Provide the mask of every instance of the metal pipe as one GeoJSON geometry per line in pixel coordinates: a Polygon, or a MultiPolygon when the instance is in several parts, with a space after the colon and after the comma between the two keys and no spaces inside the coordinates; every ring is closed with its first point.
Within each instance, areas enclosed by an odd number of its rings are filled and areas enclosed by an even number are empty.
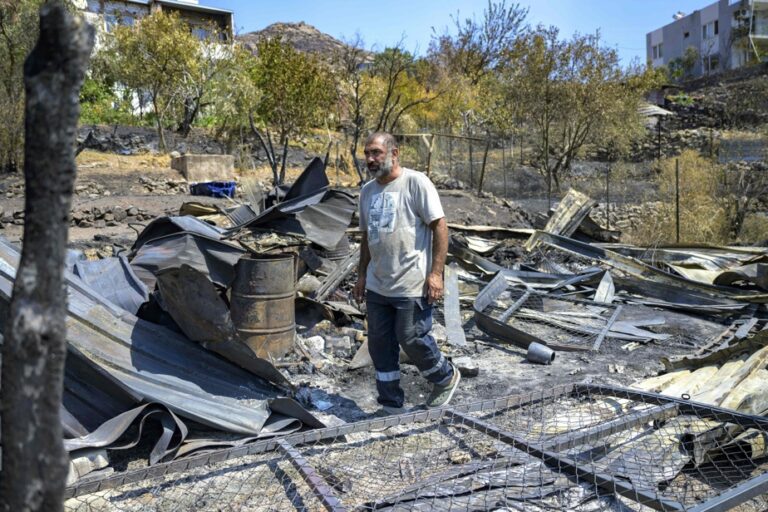
{"type": "Polygon", "coordinates": [[[546,346],[536,342],[533,342],[529,344],[526,358],[529,362],[547,365],[551,364],[554,360],[556,355],[553,350],[546,346]]]}

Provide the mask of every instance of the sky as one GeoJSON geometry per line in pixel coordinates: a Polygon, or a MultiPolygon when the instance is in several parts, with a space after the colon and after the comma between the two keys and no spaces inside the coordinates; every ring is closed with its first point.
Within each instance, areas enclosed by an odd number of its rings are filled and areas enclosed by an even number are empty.
{"type": "MultiPolygon", "coordinates": [[[[349,40],[359,33],[369,49],[379,50],[403,39],[405,48],[420,55],[424,54],[435,31],[439,33],[452,24],[451,17],[458,13],[462,19],[474,15],[480,19],[488,1],[480,0],[393,0],[379,1],[335,0],[200,0],[200,4],[232,10],[235,14],[235,31],[239,34],[260,30],[275,22],[305,22],[336,38],[349,40]]],[[[530,8],[528,22],[532,25],[542,24],[559,26],[562,35],[569,36],[575,32],[590,33],[600,30],[604,43],[618,50],[623,65],[627,65],[635,57],[645,62],[645,34],[671,22],[673,13],[681,11],[686,14],[710,4],[715,0],[518,0],[519,4],[530,8]]]]}

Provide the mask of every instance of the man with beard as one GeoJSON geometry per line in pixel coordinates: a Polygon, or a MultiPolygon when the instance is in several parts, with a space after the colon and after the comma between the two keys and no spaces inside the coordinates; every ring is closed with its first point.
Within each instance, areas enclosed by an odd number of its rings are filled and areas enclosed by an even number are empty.
{"type": "Polygon", "coordinates": [[[359,215],[363,232],[358,278],[354,291],[357,300],[367,302],[369,351],[375,368],[378,400],[382,407],[378,415],[403,413],[404,393],[400,386],[399,347],[403,349],[425,378],[433,384],[433,390],[427,400],[427,407],[438,407],[448,404],[461,380],[458,370],[442,355],[431,334],[433,304],[443,296],[443,272],[448,246],[447,224],[437,191],[429,179],[422,173],[399,166],[399,151],[394,137],[390,133],[377,132],[369,136],[365,145],[365,162],[374,178],[361,189],[359,215]]]}

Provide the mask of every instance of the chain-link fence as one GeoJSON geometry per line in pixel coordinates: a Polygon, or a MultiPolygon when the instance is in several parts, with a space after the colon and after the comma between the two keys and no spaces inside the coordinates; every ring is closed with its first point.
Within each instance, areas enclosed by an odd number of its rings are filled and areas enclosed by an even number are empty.
{"type": "Polygon", "coordinates": [[[740,414],[680,399],[674,399],[628,389],[583,384],[563,386],[524,395],[484,401],[448,409],[428,410],[301,433],[86,482],[67,490],[67,511],[121,510],[241,510],[264,511],[305,510],[501,510],[541,511],[562,510],[728,510],[768,490],[767,451],[768,419],[740,414]]]}
{"type": "Polygon", "coordinates": [[[539,180],[519,182],[520,165],[525,166],[527,157],[520,158],[521,147],[515,137],[508,140],[495,137],[483,137],[446,133],[426,133],[424,134],[399,134],[400,141],[401,159],[404,165],[419,170],[439,179],[444,185],[469,189],[478,192],[489,191],[501,197],[530,193],[540,186],[539,180]]]}
{"type": "Polygon", "coordinates": [[[673,243],[708,243],[759,242],[753,239],[768,228],[768,218],[762,213],[768,196],[768,172],[765,167],[768,154],[768,135],[761,132],[726,132],[708,128],[666,131],[658,138],[651,129],[647,138],[621,159],[612,159],[595,148],[586,148],[551,185],[536,164],[533,141],[521,136],[506,138],[444,133],[399,134],[403,164],[426,173],[442,188],[461,188],[471,193],[490,192],[497,196],[517,201],[523,209],[544,214],[572,187],[589,195],[600,204],[592,216],[603,229],[621,231],[625,236],[624,241],[646,245],[673,243]]]}

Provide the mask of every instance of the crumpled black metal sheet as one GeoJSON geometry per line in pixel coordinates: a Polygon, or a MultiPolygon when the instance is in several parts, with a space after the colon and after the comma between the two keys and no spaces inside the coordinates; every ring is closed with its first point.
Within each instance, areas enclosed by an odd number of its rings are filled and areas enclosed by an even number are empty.
{"type": "Polygon", "coordinates": [[[127,259],[123,255],[94,261],[77,261],[74,266],[74,273],[98,293],[114,304],[133,314],[137,313],[142,304],[149,300],[149,292],[147,288],[134,272],[127,259]]]}
{"type": "MultiPolygon", "coordinates": [[[[163,431],[155,446],[158,459],[175,453],[177,446],[171,439],[185,438],[186,431],[185,421],[190,420],[211,429],[253,438],[293,432],[305,426],[316,426],[320,423],[292,399],[281,397],[276,387],[210,352],[203,347],[168,329],[139,319],[101,297],[70,272],[66,276],[69,287],[67,329],[69,378],[65,384],[65,429],[72,437],[93,434],[100,428],[105,429],[91,440],[100,444],[120,438],[122,427],[128,428],[134,421],[143,422],[149,413],[160,419],[163,431]],[[140,400],[145,404],[158,404],[132,416],[131,412],[140,400]],[[127,415],[109,424],[116,428],[103,427],[104,421],[109,421],[123,414],[127,415]],[[279,405],[273,409],[269,406],[272,401],[279,405]]],[[[8,308],[19,250],[0,237],[0,308],[8,308]]],[[[70,439],[68,443],[74,449],[84,448],[87,442],[70,439]]]]}
{"type": "Polygon", "coordinates": [[[246,251],[237,245],[190,232],[179,232],[148,241],[138,249],[131,261],[131,266],[142,281],[148,288],[154,289],[157,280],[156,275],[159,271],[172,268],[177,268],[185,264],[207,275],[213,283],[226,288],[231,284],[235,277],[234,266],[240,258],[246,251]]]}
{"type": "Polygon", "coordinates": [[[189,215],[177,216],[160,217],[150,222],[138,236],[131,250],[132,255],[139,250],[143,245],[152,240],[169,235],[182,232],[194,233],[212,239],[217,240],[221,239],[224,230],[208,223],[196,217],[189,215]]]}
{"type": "Polygon", "coordinates": [[[231,318],[229,308],[215,286],[205,274],[187,265],[183,265],[179,268],[166,269],[158,273],[158,284],[164,307],[187,337],[191,340],[201,343],[205,347],[253,374],[284,388],[290,389],[294,387],[283,374],[268,361],[257,357],[251,349],[241,342],[231,318]]]}
{"type": "Polygon", "coordinates": [[[274,231],[279,233],[300,235],[328,250],[333,250],[344,235],[356,209],[356,201],[353,196],[345,192],[329,189],[329,184],[322,161],[315,158],[286,193],[281,202],[273,204],[254,218],[232,228],[226,232],[225,238],[230,238],[238,234],[245,228],[274,231]]]}

